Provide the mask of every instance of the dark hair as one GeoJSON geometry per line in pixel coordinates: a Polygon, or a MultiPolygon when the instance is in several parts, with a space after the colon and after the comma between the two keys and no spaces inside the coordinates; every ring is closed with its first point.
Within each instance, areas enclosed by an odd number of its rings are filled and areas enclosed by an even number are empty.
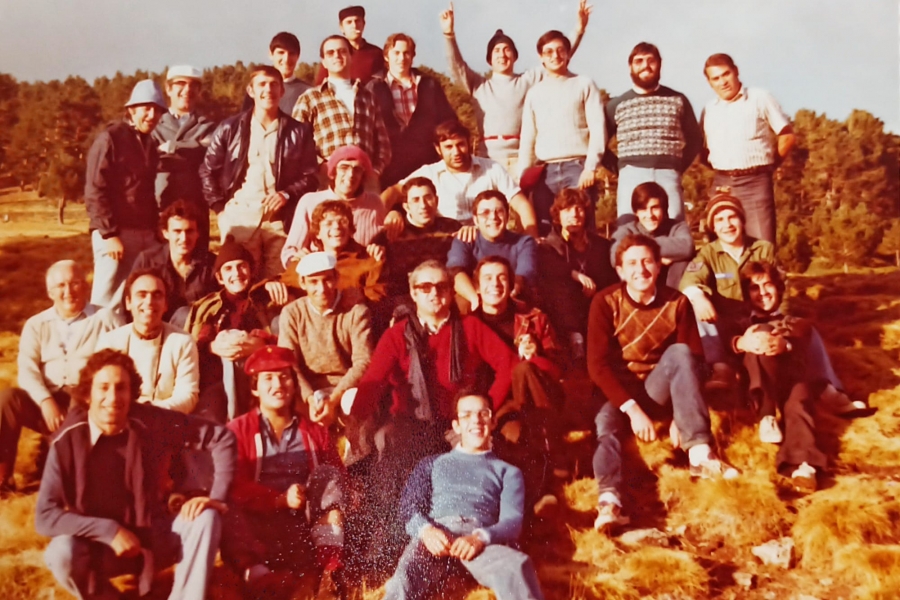
{"type": "Polygon", "coordinates": [[[556,196],[550,210],[551,219],[554,224],[560,225],[560,212],[574,206],[581,206],[584,210],[587,218],[592,217],[591,212],[592,204],[589,196],[586,191],[576,188],[563,188],[556,196]]]}
{"type": "Polygon", "coordinates": [[[473,272],[473,280],[477,286],[481,271],[484,266],[490,264],[497,264],[502,265],[506,268],[508,276],[513,276],[514,272],[511,264],[508,259],[501,256],[493,255],[482,258],[478,263],[477,263],[473,272]]]}
{"type": "Polygon", "coordinates": [[[129,375],[130,399],[133,403],[139,399],[141,392],[142,379],[135,366],[133,359],[126,354],[117,350],[107,348],[98,351],[91,356],[79,373],[79,379],[72,392],[72,400],[85,406],[89,405],[93,380],[97,372],[107,366],[117,366],[123,369],[129,375]]]}
{"type": "Polygon", "coordinates": [[[635,57],[640,54],[651,54],[661,63],[662,61],[660,53],[658,49],[654,44],[646,42],[639,42],[632,50],[628,59],[628,63],[630,66],[635,57]]]}
{"type": "Polygon", "coordinates": [[[492,401],[484,394],[479,392],[473,388],[469,387],[465,387],[460,389],[454,397],[452,402],[453,420],[458,420],[458,406],[461,400],[467,397],[477,397],[483,400],[487,409],[493,411],[492,401]]]}
{"type": "Polygon", "coordinates": [[[571,53],[571,42],[561,31],[555,30],[550,30],[540,36],[536,45],[537,51],[539,55],[543,53],[543,47],[548,43],[555,40],[561,40],[568,53],[571,53]]]}
{"type": "Polygon", "coordinates": [[[436,185],[428,178],[423,176],[418,176],[408,179],[402,188],[402,194],[405,200],[410,190],[414,187],[426,187],[430,189],[433,194],[437,195],[436,185]]]}
{"type": "Polygon", "coordinates": [[[776,285],[780,295],[783,295],[786,287],[783,275],[776,265],[770,262],[756,261],[752,261],[747,263],[741,268],[739,273],[740,283],[744,299],[749,301],[749,287],[754,276],[767,275],[772,283],[776,285]]]}
{"type": "Polygon", "coordinates": [[[283,84],[283,78],[281,74],[274,66],[268,65],[260,65],[255,67],[249,72],[247,80],[247,85],[252,87],[252,84],[257,75],[261,73],[271,77],[283,84]]]}
{"type": "Polygon", "coordinates": [[[416,52],[416,44],[412,37],[404,33],[395,33],[388,36],[383,47],[383,54],[386,58],[389,51],[393,48],[396,43],[401,41],[406,42],[414,56],[416,52]]]}
{"type": "Polygon", "coordinates": [[[444,141],[452,138],[459,137],[470,143],[471,139],[471,132],[459,121],[455,119],[451,119],[441,123],[435,128],[434,135],[434,144],[438,145],[444,141]]]}
{"type": "Polygon", "coordinates": [[[168,223],[171,218],[179,218],[193,222],[195,226],[199,224],[201,217],[197,208],[192,204],[183,199],[179,199],[168,206],[161,212],[158,225],[160,230],[164,231],[168,229],[168,223]]]}
{"type": "Polygon", "coordinates": [[[636,214],[637,211],[646,209],[648,204],[651,199],[655,198],[659,200],[664,215],[668,215],[668,195],[663,187],[657,183],[652,181],[648,181],[637,186],[633,191],[631,201],[632,212],[636,214]]]}
{"type": "Polygon", "coordinates": [[[331,200],[320,203],[314,210],[310,218],[310,225],[309,234],[312,239],[318,238],[319,233],[322,221],[327,213],[332,213],[337,214],[348,219],[349,223],[349,233],[352,238],[355,232],[355,228],[352,209],[346,201],[336,200],[331,200]]]}
{"type": "Polygon", "coordinates": [[[477,194],[472,204],[472,214],[474,215],[477,211],[478,204],[484,201],[492,199],[498,200],[503,204],[505,211],[509,212],[508,200],[504,194],[498,190],[485,190],[477,194]]]}
{"type": "Polygon", "coordinates": [[[738,68],[730,55],[723,53],[717,53],[708,57],[705,62],[703,71],[705,76],[708,78],[707,71],[708,68],[713,66],[728,67],[734,70],[736,75],[738,72],[738,68]]]}
{"type": "Polygon", "coordinates": [[[622,258],[625,252],[633,247],[640,246],[650,249],[657,263],[661,263],[661,252],[659,244],[651,237],[641,234],[627,234],[621,241],[617,247],[615,253],[615,267],[622,266],[622,258]]]}
{"type": "Polygon", "coordinates": [[[334,40],[339,40],[343,41],[346,45],[349,51],[349,55],[353,54],[355,50],[345,36],[338,34],[330,35],[323,40],[320,45],[319,54],[320,58],[324,58],[324,47],[327,42],[334,40]]]}
{"type": "Polygon", "coordinates": [[[126,279],[124,284],[123,301],[130,296],[131,289],[134,283],[140,278],[144,276],[152,276],[162,283],[164,294],[168,293],[166,282],[161,271],[156,268],[144,268],[140,269],[137,269],[131,272],[126,279]]]}
{"type": "MultiPolygon", "coordinates": [[[[291,378],[294,384],[294,394],[293,403],[291,406],[292,410],[297,410],[297,403],[305,405],[305,398],[301,397],[298,373],[297,369],[293,367],[284,367],[289,369],[291,378]]],[[[253,373],[249,378],[251,392],[258,392],[258,383],[260,373],[253,373]]],[[[251,407],[255,407],[259,406],[259,399],[257,395],[251,393],[251,407]]]]}
{"type": "Polygon", "coordinates": [[[277,49],[283,49],[290,53],[300,54],[301,50],[299,39],[294,34],[287,32],[280,32],[272,38],[269,47],[270,53],[277,49]]]}

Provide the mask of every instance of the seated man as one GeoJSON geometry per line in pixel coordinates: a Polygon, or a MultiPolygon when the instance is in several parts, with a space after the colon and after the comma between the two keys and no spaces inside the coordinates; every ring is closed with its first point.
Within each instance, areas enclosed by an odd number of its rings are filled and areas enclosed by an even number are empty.
{"type": "Polygon", "coordinates": [[[627,423],[640,441],[649,442],[658,438],[653,420],[665,416],[661,408],[670,407],[674,417],[670,431],[673,446],[684,448],[688,455],[691,476],[703,478],[721,477],[728,479],[738,477],[738,471],[718,458],[714,450],[708,410],[701,393],[702,367],[702,348],[689,300],[677,291],[657,283],[661,264],[659,246],[653,239],[642,235],[631,235],[622,240],[616,254],[616,269],[623,283],[596,294],[592,301],[588,327],[587,366],[590,377],[607,399],[596,416],[598,443],[593,462],[600,493],[596,529],[603,529],[628,520],[621,513],[622,462],[620,436],[626,431],[627,423]]]}
{"type": "Polygon", "coordinates": [[[132,323],[102,334],[97,343],[97,349],[111,348],[127,355],[135,362],[141,377],[140,395],[135,401],[190,414],[198,402],[199,384],[199,372],[197,347],[190,335],[163,320],[166,307],[166,285],[161,275],[155,270],[133,271],[126,280],[124,289],[126,310],[132,314],[132,323]]]}
{"type": "Polygon", "coordinates": [[[75,261],[63,260],[52,264],[46,274],[46,289],[53,306],[27,319],[21,334],[17,359],[18,373],[18,387],[0,390],[0,494],[14,490],[13,475],[21,428],[26,427],[45,435],[53,434],[63,421],[71,401],[71,392],[77,381],[79,372],[90,356],[100,335],[118,326],[112,311],[87,303],[90,290],[83,269],[75,261]]]}
{"type": "Polygon", "coordinates": [[[557,331],[563,334],[568,342],[571,356],[578,361],[584,357],[584,343],[591,300],[596,293],[619,280],[608,259],[610,242],[596,234],[587,222],[593,218],[591,199],[586,191],[574,188],[564,188],[556,196],[550,210],[553,228],[540,245],[539,262],[542,285],[540,291],[541,299],[557,331]]]}
{"type": "Polygon", "coordinates": [[[279,345],[292,351],[299,370],[297,377],[300,397],[309,407],[311,420],[329,425],[333,422],[343,394],[356,386],[371,361],[372,346],[370,312],[355,290],[339,291],[337,287],[336,257],[323,252],[314,252],[303,257],[297,267],[301,287],[307,294],[288,304],[281,313],[278,339],[279,345]]]}
{"type": "Polygon", "coordinates": [[[534,567],[529,557],[514,547],[521,532],[523,519],[524,487],[522,473],[515,467],[497,457],[491,450],[491,405],[487,397],[464,394],[457,402],[452,426],[461,441],[451,452],[427,458],[419,462],[409,478],[401,500],[401,515],[410,539],[396,572],[386,585],[384,600],[428,599],[444,580],[452,566],[462,566],[480,584],[491,589],[498,599],[539,600],[543,597],[534,567]]]}
{"type": "Polygon", "coordinates": [[[145,250],[136,259],[132,271],[151,269],[157,270],[164,279],[167,291],[166,303],[167,309],[163,318],[179,327],[183,326],[190,305],[215,289],[214,267],[215,255],[203,247],[198,246],[199,233],[198,226],[199,219],[197,209],[191,204],[178,200],[168,206],[161,214],[159,227],[166,244],[145,250]]]}
{"type": "MultiPolygon", "coordinates": [[[[231,505],[222,539],[223,560],[241,575],[246,589],[256,591],[259,597],[274,598],[282,597],[276,590],[266,588],[272,581],[273,571],[283,571],[289,588],[296,577],[312,571],[319,580],[319,593],[336,591],[335,573],[341,565],[343,539],[342,495],[340,484],[342,466],[326,427],[310,421],[304,410],[307,406],[297,397],[296,364],[291,350],[269,345],[259,349],[247,359],[243,369],[252,381],[252,392],[259,406],[228,424],[237,441],[237,467],[229,501],[231,505]]],[[[293,597],[292,589],[282,589],[284,598],[293,597]]]]}
{"type": "Polygon", "coordinates": [[[614,242],[612,249],[611,260],[614,256],[618,242],[628,234],[637,233],[653,237],[660,246],[663,266],[660,275],[660,280],[673,289],[677,289],[688,263],[695,253],[694,243],[688,223],[682,220],[674,220],[668,216],[668,196],[664,188],[654,181],[647,181],[635,187],[631,200],[633,217],[626,223],[617,227],[613,235],[614,242]]]}
{"type": "Polygon", "coordinates": [[[217,553],[221,529],[221,518],[235,465],[235,436],[219,425],[138,402],[143,381],[130,357],[109,348],[96,353],[87,361],[73,394],[73,401],[80,406],[69,414],[60,433],[51,446],[37,501],[35,524],[38,534],[52,538],[45,552],[45,561],[60,586],[77,598],[119,598],[108,579],[126,573],[138,574],[138,592],[144,596],[153,585],[155,572],[178,560],[170,600],[205,598],[217,553]],[[189,448],[210,453],[215,473],[209,493],[186,500],[179,510],[172,514],[167,493],[166,472],[171,461],[189,448]]]}
{"type": "Polygon", "coordinates": [[[509,261],[515,277],[512,295],[518,297],[529,291],[534,291],[538,282],[537,261],[537,245],[532,237],[507,231],[508,213],[508,206],[506,198],[501,192],[494,190],[486,190],[477,196],[472,206],[478,231],[474,241],[470,243],[455,238],[447,255],[447,268],[454,272],[454,286],[456,293],[468,301],[474,311],[478,306],[479,299],[470,275],[478,261],[488,256],[501,256],[509,261]]]}
{"type": "Polygon", "coordinates": [[[817,486],[816,473],[827,466],[827,456],[817,447],[813,404],[826,385],[827,380],[808,377],[805,362],[811,335],[811,325],[808,321],[785,315],[779,311],[785,288],[784,282],[777,268],[771,263],[749,262],[740,270],[741,285],[752,309],[751,325],[731,342],[732,350],[743,357],[743,363],[748,372],[750,399],[757,409],[760,418],[759,433],[761,441],[780,445],[776,460],[776,469],[791,478],[794,487],[801,491],[815,491],[817,486]],[[776,416],[777,411],[781,412],[784,428],[783,435],[776,416]]]}

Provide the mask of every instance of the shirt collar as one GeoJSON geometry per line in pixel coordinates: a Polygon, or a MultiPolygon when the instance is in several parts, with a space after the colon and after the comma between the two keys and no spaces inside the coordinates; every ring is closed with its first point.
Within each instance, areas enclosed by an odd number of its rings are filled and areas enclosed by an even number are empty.
{"type": "Polygon", "coordinates": [[[277,131],[280,119],[274,119],[267,129],[262,124],[256,117],[254,113],[251,117],[251,126],[262,130],[265,134],[269,134],[277,131]]]}
{"type": "Polygon", "coordinates": [[[59,321],[67,324],[71,324],[89,317],[96,313],[97,309],[95,305],[88,303],[80,313],[74,317],[67,319],[63,317],[56,311],[55,307],[50,307],[49,314],[52,320],[59,321]]]}
{"type": "Polygon", "coordinates": [[[749,100],[747,92],[747,88],[742,84],[740,89],[736,95],[732,99],[727,101],[723,99],[716,95],[715,102],[717,104],[724,103],[729,104],[734,103],[738,101],[747,101],[749,100]]]}
{"type": "Polygon", "coordinates": [[[483,455],[491,452],[493,449],[483,450],[471,450],[465,449],[458,443],[453,450],[466,454],[473,455],[483,455]]]}
{"type": "Polygon", "coordinates": [[[310,301],[309,305],[310,309],[320,316],[327,316],[335,313],[337,305],[341,299],[342,294],[339,290],[331,306],[324,311],[320,312],[310,301]]]}
{"type": "MultiPolygon", "coordinates": [[[[406,85],[398,79],[397,80],[389,70],[386,77],[386,80],[389,86],[393,86],[395,83],[401,87],[405,89],[412,87],[406,85]]],[[[417,73],[413,70],[411,73],[411,78],[414,86],[418,86],[421,79],[421,75],[417,73]]]]}
{"type": "MultiPolygon", "coordinates": [[[[259,413],[260,424],[266,435],[274,439],[274,428],[261,411],[259,413]]],[[[287,431],[297,427],[299,422],[296,414],[293,414],[291,421],[287,428],[283,431],[287,431]]]]}
{"type": "Polygon", "coordinates": [[[433,329],[426,323],[424,319],[417,317],[424,330],[431,335],[437,334],[444,326],[449,320],[449,316],[443,320],[438,323],[437,327],[433,329]]]}

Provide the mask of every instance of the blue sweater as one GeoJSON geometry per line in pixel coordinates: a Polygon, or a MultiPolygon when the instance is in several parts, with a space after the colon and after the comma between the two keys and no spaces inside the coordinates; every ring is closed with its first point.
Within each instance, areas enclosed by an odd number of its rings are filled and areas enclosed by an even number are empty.
{"type": "Polygon", "coordinates": [[[471,274],[480,259],[490,256],[499,256],[508,260],[512,266],[515,276],[521,276],[529,286],[533,287],[537,281],[537,245],[534,239],[527,235],[517,234],[507,230],[495,241],[488,241],[479,232],[474,243],[465,243],[458,239],[453,240],[447,259],[447,267],[461,269],[471,274]]]}
{"type": "Polygon", "coordinates": [[[431,456],[420,461],[410,476],[401,498],[400,516],[406,523],[406,532],[415,539],[423,527],[447,518],[464,517],[475,521],[476,527],[486,531],[490,543],[508,545],[517,542],[522,527],[524,500],[524,482],[521,470],[498,458],[493,452],[470,454],[457,448],[445,454],[431,456]]]}

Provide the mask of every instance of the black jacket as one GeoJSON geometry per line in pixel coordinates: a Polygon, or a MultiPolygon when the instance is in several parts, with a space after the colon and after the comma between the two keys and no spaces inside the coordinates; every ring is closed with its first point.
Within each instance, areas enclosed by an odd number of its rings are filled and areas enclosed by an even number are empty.
{"type": "MultiPolygon", "coordinates": [[[[204,196],[207,203],[216,213],[220,212],[244,182],[248,165],[247,157],[249,148],[251,111],[245,111],[223,121],[216,129],[200,170],[204,196]]],[[[287,193],[288,201],[276,217],[283,222],[285,230],[289,229],[299,199],[305,194],[318,189],[318,171],[317,154],[311,126],[297,121],[280,111],[276,158],[273,166],[276,191],[287,193]]]]}
{"type": "Polygon", "coordinates": [[[156,269],[161,273],[166,287],[167,310],[163,318],[167,321],[178,308],[191,304],[215,290],[218,286],[215,277],[214,264],[217,256],[201,247],[196,248],[190,259],[192,270],[184,280],[175,269],[170,258],[169,247],[166,243],[143,251],[139,254],[133,266],[132,271],[143,269],[156,269]]]}
{"type": "Polygon", "coordinates": [[[177,200],[182,199],[205,208],[201,183],[198,170],[203,161],[206,150],[216,126],[215,122],[195,113],[190,113],[182,123],[170,113],[165,112],[151,135],[157,145],[170,141],[174,143],[175,148],[173,153],[160,153],[157,182],[157,194],[160,206],[164,208],[177,200]]]}

